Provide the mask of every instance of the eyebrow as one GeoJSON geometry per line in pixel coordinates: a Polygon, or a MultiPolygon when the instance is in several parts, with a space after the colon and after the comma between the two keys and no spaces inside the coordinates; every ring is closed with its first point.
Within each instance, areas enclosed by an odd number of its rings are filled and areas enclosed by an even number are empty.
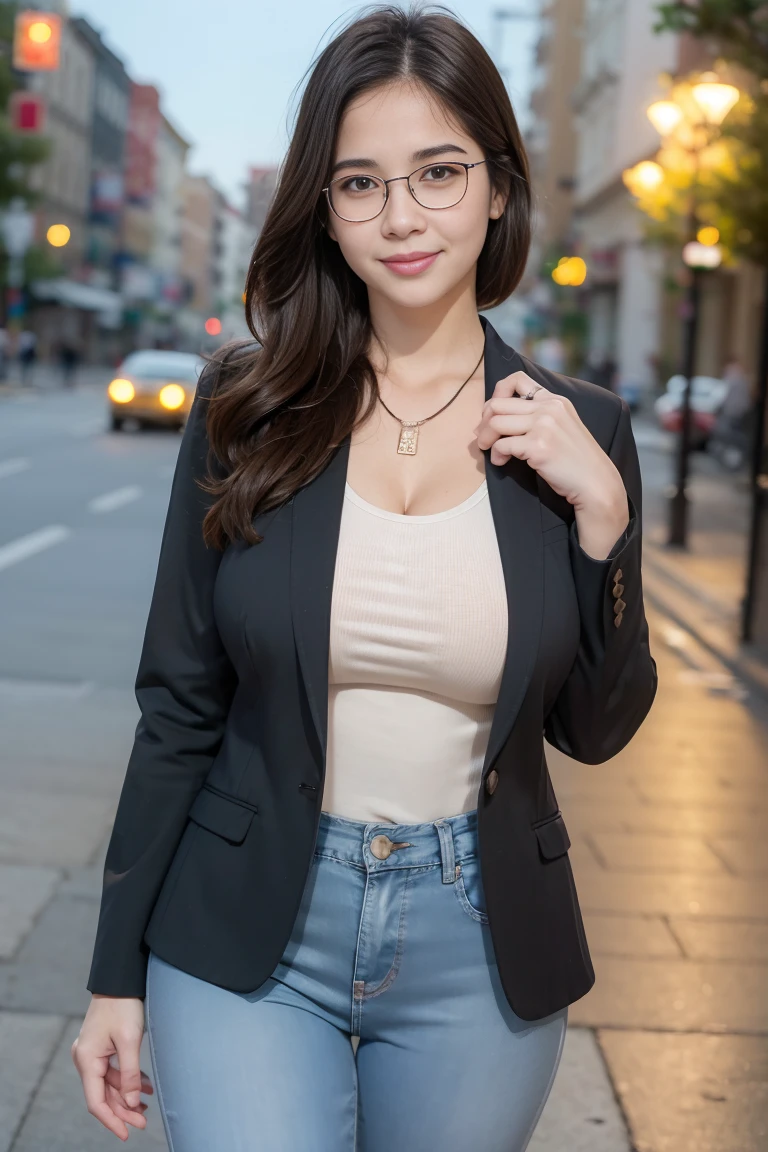
{"type": "MultiPolygon", "coordinates": [[[[467,151],[459,145],[452,143],[446,143],[418,150],[413,153],[410,158],[412,162],[426,161],[443,155],[447,152],[456,152],[464,155],[468,155],[467,151]]],[[[376,161],[369,157],[356,157],[342,160],[336,163],[332,170],[332,176],[342,169],[348,168],[365,169],[374,168],[378,166],[376,161]]]]}

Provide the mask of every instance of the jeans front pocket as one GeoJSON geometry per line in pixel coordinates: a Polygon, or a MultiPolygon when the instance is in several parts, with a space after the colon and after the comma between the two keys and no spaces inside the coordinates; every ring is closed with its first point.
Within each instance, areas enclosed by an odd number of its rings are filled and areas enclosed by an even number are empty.
{"type": "Polygon", "coordinates": [[[456,897],[462,909],[474,920],[484,924],[488,924],[488,918],[485,908],[485,899],[481,877],[479,857],[472,857],[463,861],[458,866],[458,874],[453,886],[456,897]]]}

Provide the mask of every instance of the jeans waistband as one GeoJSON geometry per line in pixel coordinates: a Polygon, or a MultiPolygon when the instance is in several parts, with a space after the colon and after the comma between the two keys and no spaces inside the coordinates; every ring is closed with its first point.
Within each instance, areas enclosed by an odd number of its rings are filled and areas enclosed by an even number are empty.
{"type": "Polygon", "coordinates": [[[372,871],[441,865],[444,883],[453,883],[457,873],[456,865],[477,857],[477,809],[465,813],[416,824],[399,824],[356,821],[321,811],[315,852],[372,871]],[[391,845],[379,840],[377,849],[383,844],[389,855],[382,859],[372,851],[372,843],[378,837],[387,837],[391,845]]]}

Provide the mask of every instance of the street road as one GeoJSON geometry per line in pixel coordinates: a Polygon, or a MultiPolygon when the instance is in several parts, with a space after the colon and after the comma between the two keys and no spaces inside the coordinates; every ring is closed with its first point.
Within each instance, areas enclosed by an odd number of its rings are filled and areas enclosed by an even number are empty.
{"type": "MultiPolygon", "coordinates": [[[[0,1152],[98,1152],[115,1147],[115,1140],[86,1114],[68,1051],[89,997],[84,988],[97,912],[103,854],[137,719],[133,687],[179,438],[177,433],[108,434],[102,391],[84,388],[71,392],[0,398],[0,888],[0,1152]]],[[[756,1152],[766,1146],[768,1000],[768,911],[765,905],[766,707],[678,626],[648,607],[662,688],[650,717],[629,749],[609,765],[581,766],[547,752],[573,845],[571,853],[598,975],[597,988],[572,1008],[563,1064],[530,1152],[756,1152]]],[[[649,534],[659,530],[669,469],[668,442],[641,420],[636,430],[643,457],[649,534]]],[[[148,1134],[130,1138],[137,1149],[166,1149],[155,1103],[148,1134]]],[[[716,510],[723,489],[704,463],[698,472],[716,510]]],[[[733,509],[719,517],[733,526],[733,509]]]]}

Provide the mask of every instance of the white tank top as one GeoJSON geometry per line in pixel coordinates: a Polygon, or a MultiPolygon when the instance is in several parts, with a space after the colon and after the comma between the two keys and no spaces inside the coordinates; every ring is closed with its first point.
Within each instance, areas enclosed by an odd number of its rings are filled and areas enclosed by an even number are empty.
{"type": "Polygon", "coordinates": [[[469,498],[453,508],[432,515],[402,515],[369,504],[347,484],[342,512],[331,609],[328,738],[323,810],[355,820],[418,823],[475,809],[480,777],[507,649],[507,605],[504,579],[488,496],[486,480],[469,498]]]}

